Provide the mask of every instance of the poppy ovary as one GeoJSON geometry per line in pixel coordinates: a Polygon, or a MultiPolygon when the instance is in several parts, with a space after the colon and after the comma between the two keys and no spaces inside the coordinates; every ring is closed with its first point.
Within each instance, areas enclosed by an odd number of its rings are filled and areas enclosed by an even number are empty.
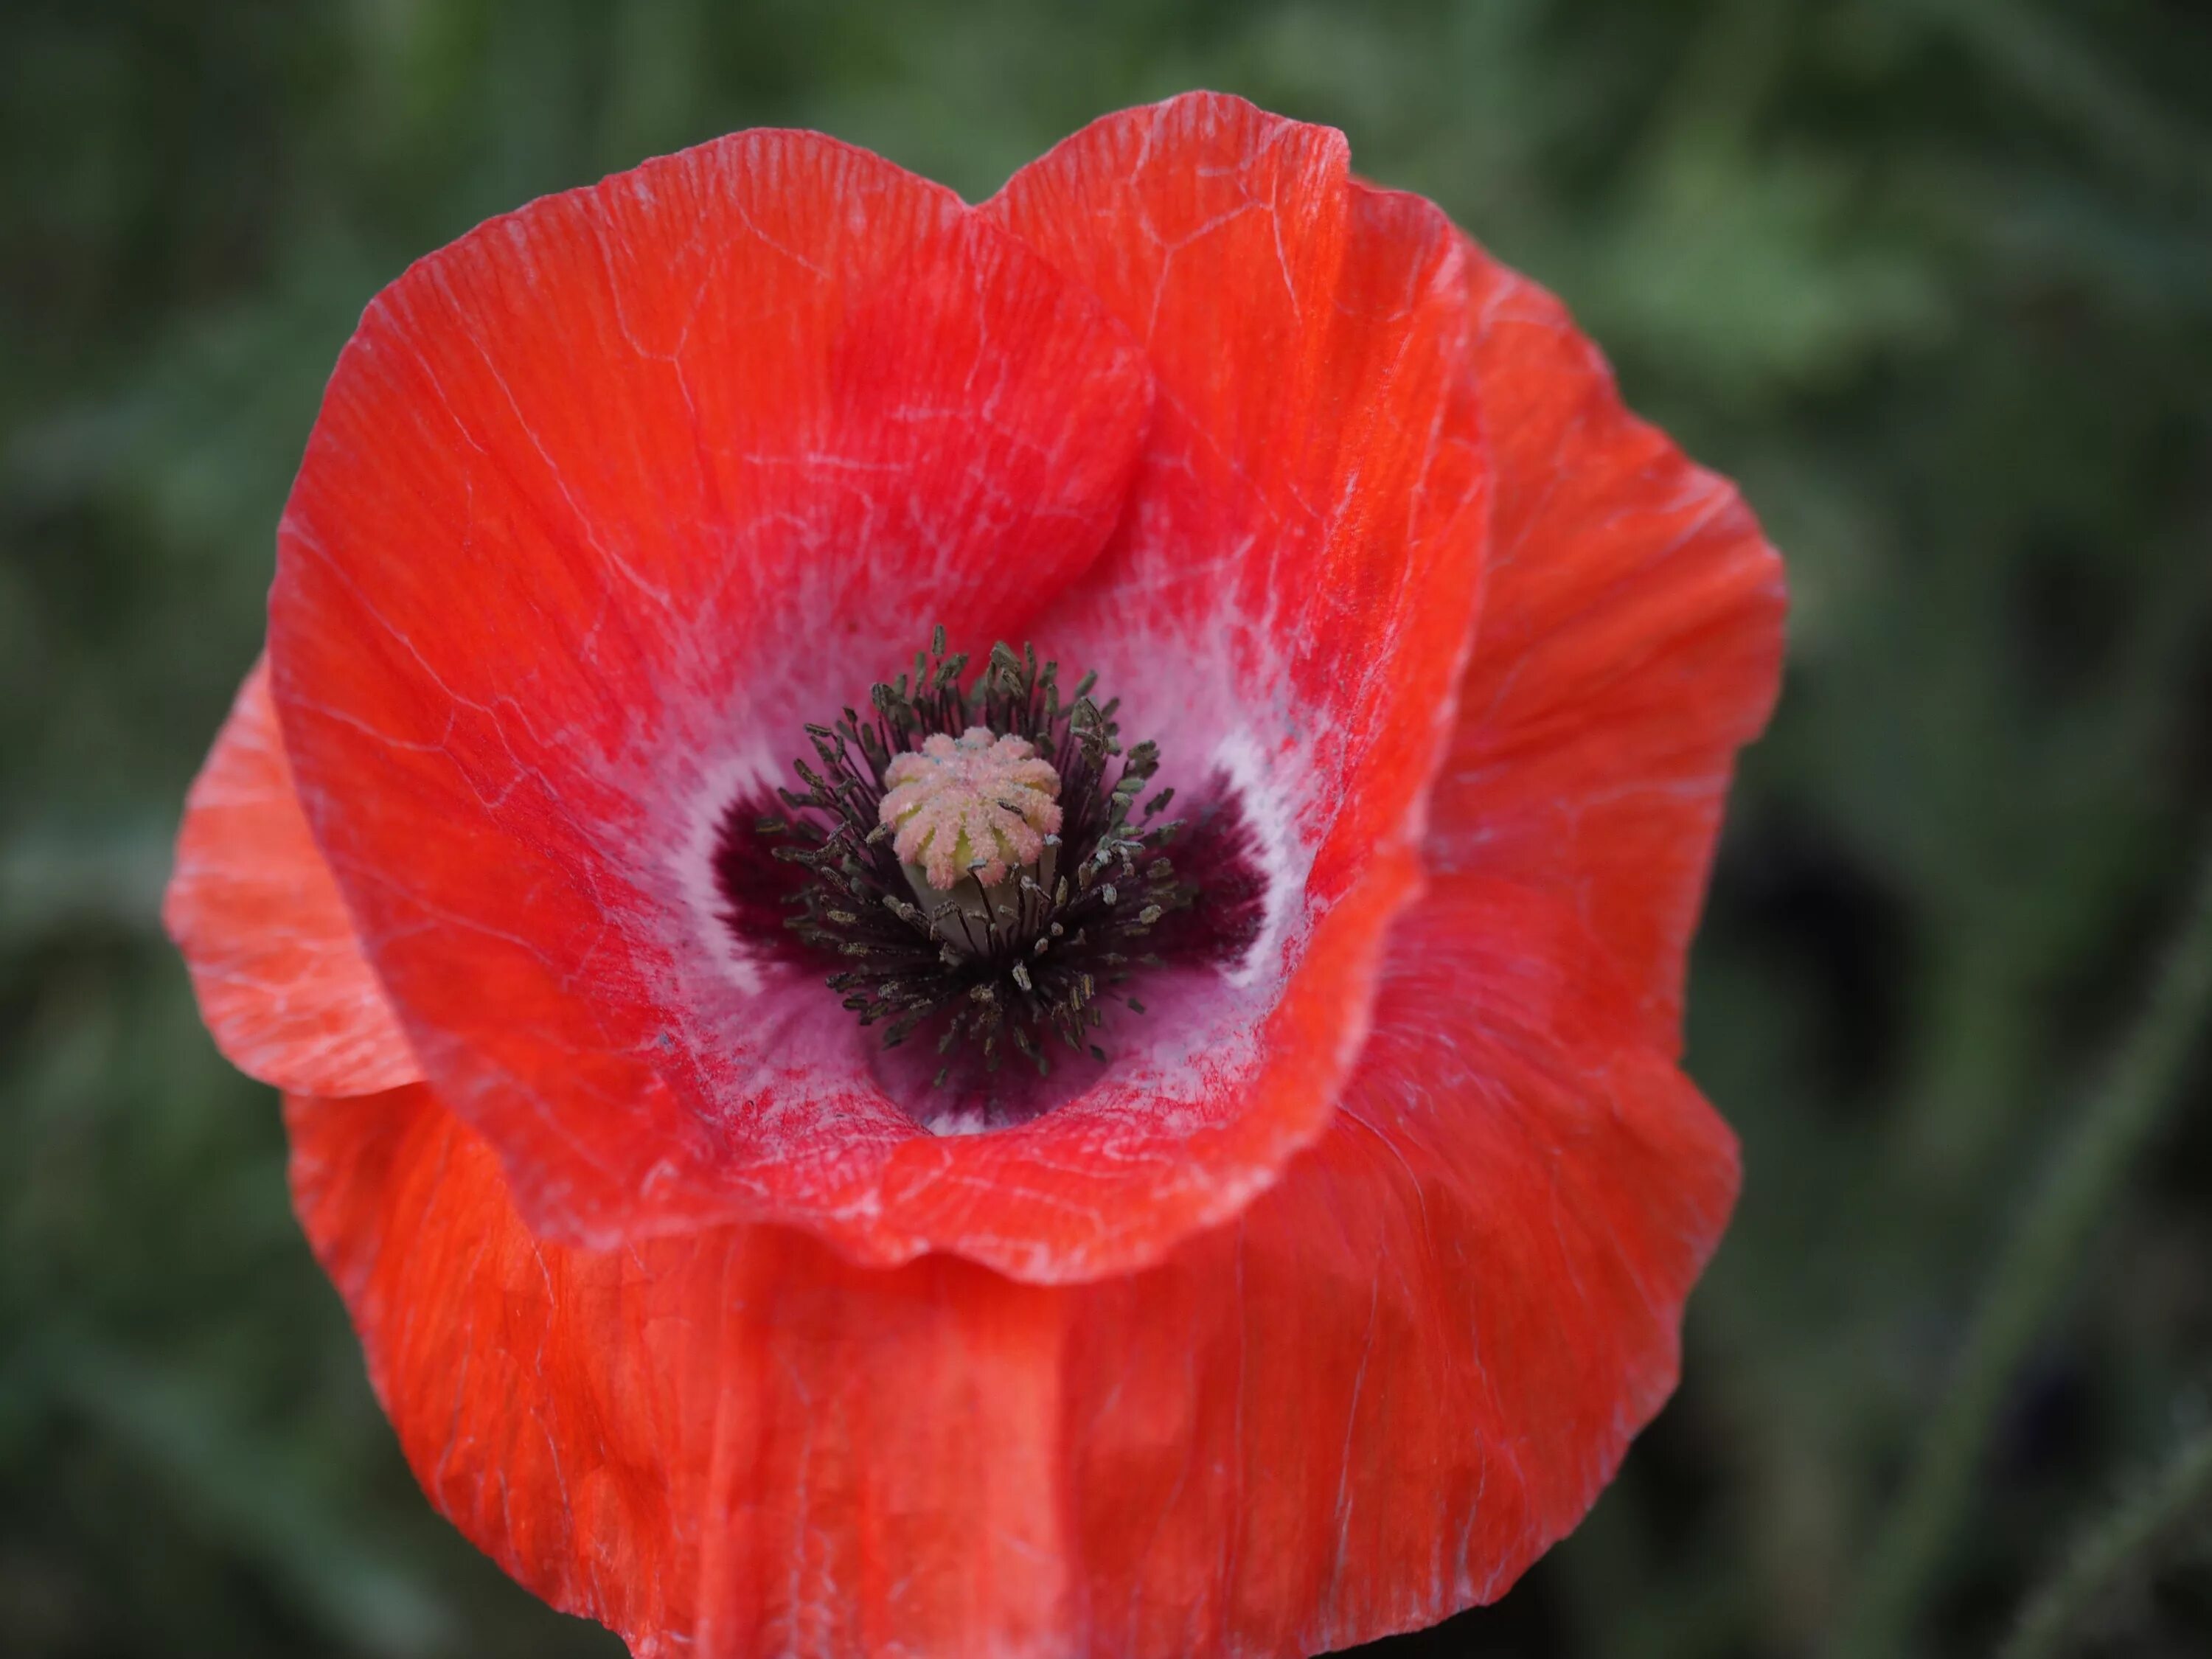
{"type": "Polygon", "coordinates": [[[918,898],[930,905],[972,886],[989,894],[1022,871],[1037,871],[1041,884],[1050,887],[1059,838],[1062,820],[1058,773],[1027,738],[970,725],[957,738],[943,732],[931,733],[920,749],[894,756],[884,775],[887,791],[879,805],[879,824],[894,834],[894,849],[918,898]]]}
{"type": "Polygon", "coordinates": [[[1055,1043],[1103,1061],[1097,1038],[1109,999],[1142,1013],[1143,1004],[1124,990],[1135,970],[1164,965],[1147,939],[1158,921],[1196,899],[1164,853],[1182,823],[1164,817],[1173,788],[1144,796],[1159,766],[1157,744],[1120,744],[1115,701],[1096,702],[1090,674],[1063,696],[1056,665],[1000,642],[973,683],[963,683],[969,657],[949,652],[941,626],[908,674],[871,688],[868,717],[848,707],[835,725],[806,726],[817,763],[793,763],[803,790],[780,790],[787,815],[759,821],[758,831],[792,839],[775,854],[806,871],[786,924],[805,946],[840,964],[826,981],[865,1025],[884,1023],[889,1048],[929,1027],[946,1062],[935,1080],[941,1086],[966,1054],[994,1072],[1009,1048],[1048,1074],[1055,1043]]]}

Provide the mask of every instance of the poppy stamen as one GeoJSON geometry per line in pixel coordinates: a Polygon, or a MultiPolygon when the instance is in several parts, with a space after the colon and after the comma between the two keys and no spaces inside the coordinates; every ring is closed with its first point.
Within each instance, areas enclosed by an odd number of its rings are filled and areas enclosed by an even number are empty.
{"type": "Polygon", "coordinates": [[[1008,1047],[1046,1073],[1052,1038],[1103,1061],[1101,992],[1124,986],[1135,967],[1159,965],[1145,939],[1163,917],[1192,904],[1197,888],[1178,879],[1166,850],[1182,823],[1164,817],[1172,789],[1145,793],[1160,763],[1156,744],[1120,744],[1115,702],[1097,702],[1090,675],[1063,696],[1056,665],[1000,642],[970,683],[966,653],[950,653],[942,627],[908,673],[871,688],[868,717],[848,707],[834,725],[806,726],[815,760],[793,763],[802,789],[779,791],[787,813],[761,819],[757,830],[785,838],[775,854],[807,872],[786,924],[805,945],[844,963],[827,981],[864,1024],[884,1024],[887,1048],[933,1026],[949,1078],[963,1042],[994,1072],[1008,1047]]]}

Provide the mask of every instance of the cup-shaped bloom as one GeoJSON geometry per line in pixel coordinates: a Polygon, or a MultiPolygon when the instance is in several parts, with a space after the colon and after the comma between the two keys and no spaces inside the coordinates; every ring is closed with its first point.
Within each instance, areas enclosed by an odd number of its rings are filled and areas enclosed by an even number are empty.
{"type": "Polygon", "coordinates": [[[1580,1516],[1675,1380],[1681,1307],[1735,1198],[1735,1141],[1677,1066],[1684,962],[1735,751],[1765,719],[1781,654],[1780,569],[1735,492],[1623,410],[1603,362],[1550,296],[1492,261],[1427,203],[1354,179],[1340,135],[1202,94],[1096,122],[979,205],[817,134],[743,132],[495,220],[416,264],[374,301],[336,368],[281,526],[267,643],[191,797],[167,910],[218,1043],[286,1096],[298,1212],[358,1326],[378,1392],[432,1501],[524,1583],[655,1655],[1295,1655],[1419,1625],[1495,1595],[1580,1516]]]}

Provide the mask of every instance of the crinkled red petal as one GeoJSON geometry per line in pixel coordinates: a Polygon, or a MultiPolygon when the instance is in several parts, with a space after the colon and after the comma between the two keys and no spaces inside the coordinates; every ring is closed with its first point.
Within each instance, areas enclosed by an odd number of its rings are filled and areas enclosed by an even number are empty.
{"type": "Polygon", "coordinates": [[[1103,122],[1017,178],[1000,204],[1023,240],[889,165],[809,134],[744,134],[499,220],[417,265],[374,305],[337,369],[284,523],[270,637],[276,694],[307,814],[428,1079],[501,1154],[518,1206],[544,1236],[600,1245],[735,1218],[801,1224],[875,1263],[943,1249],[1036,1281],[1089,1279],[1143,1264],[1245,1203],[1320,1127],[1364,1031],[1371,963],[1414,878],[1409,845],[1469,624],[1484,514],[1459,241],[1431,207],[1350,182],[1339,137],[1219,100],[1182,100],[1151,113],[1150,174],[1122,198],[1084,196],[1127,134],[1103,122]],[[875,1042],[824,994],[733,951],[701,843],[733,795],[778,778],[803,725],[851,699],[939,619],[968,641],[1030,632],[1127,692],[1127,730],[1157,716],[1204,787],[1237,791],[1273,896],[1263,939],[1239,973],[1177,983],[1172,1017],[1129,1024],[1135,1057],[1035,1122],[983,1137],[930,1135],[880,1079],[875,1042]],[[1215,213],[1158,262],[1147,319],[1081,269],[1168,210],[1215,213]]]}
{"type": "Polygon", "coordinates": [[[962,1654],[1115,1656],[1302,1655],[1424,1623],[1495,1595],[1583,1513],[1675,1378],[1681,1304],[1726,1219],[1738,1179],[1733,1138],[1669,1061],[1633,1037],[1638,996],[1567,907],[1528,890],[1464,877],[1443,882],[1396,929],[1368,1046],[1328,1131],[1231,1224],[1186,1241],[1158,1267],[1096,1285],[1028,1286],[940,1255],[889,1271],[858,1268],[798,1232],[733,1225],[600,1254],[538,1240],[521,1221],[490,1148],[424,1088],[360,1101],[290,1101],[295,1194],[304,1224],[361,1328],[375,1383],[425,1489],[464,1531],[536,1592],[620,1630],[640,1656],[962,1654]]]}
{"type": "Polygon", "coordinates": [[[1162,1270],[1092,1290],[1066,1352],[1071,1486],[1081,1529],[1092,1652],[1312,1654],[1427,1624],[1498,1595],[1582,1517],[1678,1378],[1681,1310],[1731,1211],[1740,1178],[1735,1137],[1668,1058],[1636,1037],[1636,996],[1572,912],[1540,893],[1478,878],[1443,878],[1399,925],[1381,986],[1373,1035],[1325,1138],[1235,1224],[1188,1243],[1162,1270]]]}
{"type": "Polygon", "coordinates": [[[1568,902],[1638,984],[1645,1029],[1670,1048],[1678,1042],[1684,969],[1736,750],[1764,727],[1779,684],[1785,596],[1781,564],[1732,484],[1691,464],[1665,435],[1625,410],[1605,362],[1552,295],[1471,247],[1477,362],[1497,483],[1492,548],[1480,618],[1449,757],[1436,781],[1425,855],[1432,866],[1526,882],[1568,902]]]}
{"type": "MultiPolygon", "coordinates": [[[[1142,340],[1157,391],[1131,512],[1106,554],[1039,624],[1064,656],[1094,665],[1124,698],[1128,730],[1171,732],[1176,763],[1237,778],[1274,821],[1273,854],[1296,876],[1304,916],[1318,914],[1358,878],[1373,849],[1404,837],[1418,820],[1447,727],[1451,684],[1468,646],[1482,562],[1487,476],[1467,343],[1465,241],[1432,204],[1352,179],[1341,133],[1273,116],[1234,96],[1196,93],[1103,118],[1018,172],[983,210],[1108,306],[1142,340]]],[[[1294,939],[1300,915],[1276,919],[1294,939]]]]}
{"type": "Polygon", "coordinates": [[[286,1090],[331,1097],[378,1092],[418,1080],[422,1073],[357,940],[343,899],[313,841],[299,803],[269,690],[266,660],[256,661],[187,799],[163,910],[165,926],[185,957],[204,1018],[222,1054],[247,1074],[286,1090]]]}
{"type": "Polygon", "coordinates": [[[1093,560],[1121,507],[1148,404],[1147,374],[1133,342],[1088,297],[936,186],[813,134],[741,134],[496,221],[417,264],[374,302],[339,364],[284,520],[270,623],[274,684],[305,806],[428,1076],[503,1152],[526,1210],[550,1234],[605,1240],[730,1214],[815,1216],[861,1254],[912,1254],[925,1243],[877,1214],[870,1170],[916,1131],[854,1064],[869,1041],[817,984],[810,988],[836,1033],[755,1000],[720,916],[702,844],[737,792],[783,780],[803,729],[889,676],[939,621],[968,641],[1021,635],[1027,616],[1093,560]]]}

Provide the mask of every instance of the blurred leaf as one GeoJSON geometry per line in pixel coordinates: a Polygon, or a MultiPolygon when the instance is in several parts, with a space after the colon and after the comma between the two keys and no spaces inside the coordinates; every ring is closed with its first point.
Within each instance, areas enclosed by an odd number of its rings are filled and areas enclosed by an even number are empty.
{"type": "Polygon", "coordinates": [[[170,1500],[237,1542],[293,1595],[332,1640],[364,1653],[410,1659],[452,1650],[457,1622],[432,1589],[345,1528],[312,1488],[273,1462],[247,1433],[224,1419],[214,1386],[147,1370],[116,1351],[49,1333],[37,1354],[59,1399],[142,1458],[170,1500]]]}

